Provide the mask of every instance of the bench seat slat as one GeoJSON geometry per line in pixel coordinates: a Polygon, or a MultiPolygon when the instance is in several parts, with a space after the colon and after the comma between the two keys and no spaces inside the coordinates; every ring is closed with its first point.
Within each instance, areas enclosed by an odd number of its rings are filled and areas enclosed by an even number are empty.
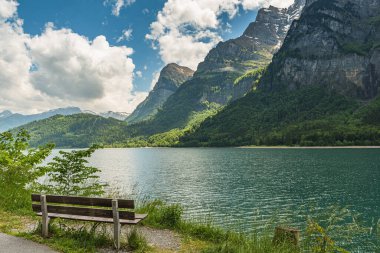
{"type": "MultiPolygon", "coordinates": [[[[68,204],[75,205],[93,206],[104,207],[112,207],[112,199],[108,198],[98,198],[82,197],[66,196],[50,195],[46,195],[47,202],[50,203],[68,204]]],[[[118,207],[121,208],[134,209],[135,207],[134,200],[130,200],[118,199],[118,207]]],[[[32,194],[31,197],[33,202],[40,202],[40,194],[32,194]]]]}
{"type": "MultiPolygon", "coordinates": [[[[76,220],[85,221],[100,222],[109,223],[113,223],[113,218],[95,217],[90,216],[74,215],[64,214],[54,213],[50,213],[47,215],[51,218],[58,218],[76,220]]],[[[147,215],[145,214],[139,214],[139,217],[144,217],[142,218],[138,218],[130,220],[128,219],[120,219],[120,224],[127,225],[135,225],[137,224],[144,219],[147,215]]],[[[40,216],[43,214],[40,212],[36,215],[40,216]]]]}
{"type": "MultiPolygon", "coordinates": [[[[47,210],[50,217],[50,213],[81,216],[88,216],[106,218],[113,218],[113,214],[112,210],[108,209],[85,208],[81,207],[63,206],[47,205],[47,210]]],[[[135,219],[135,214],[134,212],[124,211],[119,211],[119,215],[120,219],[124,219],[133,220],[135,219]]],[[[39,204],[32,204],[32,208],[34,212],[41,212],[41,205],[39,204]]]]}

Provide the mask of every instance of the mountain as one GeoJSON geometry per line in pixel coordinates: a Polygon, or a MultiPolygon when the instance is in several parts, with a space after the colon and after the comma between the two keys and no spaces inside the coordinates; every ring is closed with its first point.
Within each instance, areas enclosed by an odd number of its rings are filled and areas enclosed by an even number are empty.
{"type": "Polygon", "coordinates": [[[125,128],[126,124],[124,121],[120,121],[113,118],[105,118],[97,115],[81,113],[83,114],[63,115],[56,115],[46,119],[31,122],[18,128],[11,130],[16,131],[22,128],[27,130],[31,136],[30,144],[33,146],[37,146],[48,143],[53,143],[60,148],[82,148],[91,146],[93,144],[115,144],[128,138],[125,128]]]}
{"type": "Polygon", "coordinates": [[[13,128],[26,124],[33,121],[44,119],[51,117],[55,115],[69,115],[81,113],[80,109],[76,107],[68,107],[66,108],[61,108],[47,111],[42,113],[30,115],[24,115],[16,113],[14,114],[9,111],[5,111],[0,114],[0,132],[6,131],[13,128]]]}
{"type": "Polygon", "coordinates": [[[0,119],[6,118],[12,115],[14,113],[10,112],[12,111],[6,110],[0,113],[0,119]]]}
{"type": "Polygon", "coordinates": [[[344,95],[361,99],[372,99],[377,95],[380,84],[380,2],[376,0],[351,1],[335,0],[323,1],[309,1],[301,19],[295,22],[291,28],[282,48],[274,58],[272,63],[264,80],[265,85],[264,89],[271,90],[287,89],[291,90],[318,85],[338,92],[344,95]]]}
{"type": "Polygon", "coordinates": [[[109,112],[99,113],[98,115],[105,118],[112,118],[123,121],[127,119],[131,114],[129,113],[123,112],[119,112],[107,111],[109,112]]]}
{"type": "Polygon", "coordinates": [[[181,85],[192,77],[194,73],[194,71],[186,67],[183,67],[176,64],[169,64],[163,68],[160,74],[158,81],[155,85],[153,89],[148,96],[135,110],[127,119],[127,122],[134,123],[146,120],[154,116],[171,95],[175,93],[179,87],[181,85]]]}
{"type": "MultiPolygon", "coordinates": [[[[267,66],[271,61],[274,53],[279,49],[293,20],[299,18],[306,0],[296,0],[292,6],[286,9],[282,9],[271,6],[260,10],[255,22],[251,23],[241,37],[220,43],[207,55],[204,62],[200,63],[195,73],[188,69],[172,64],[163,69],[160,79],[147,99],[127,118],[128,124],[126,128],[124,124],[118,125],[119,129],[112,124],[111,128],[116,132],[122,131],[116,141],[122,145],[153,146],[169,146],[179,142],[179,137],[188,132],[192,132],[207,118],[218,113],[226,105],[244,96],[256,87],[267,66]]],[[[45,128],[46,121],[41,121],[25,127],[33,132],[33,143],[41,143],[45,141],[54,140],[65,146],[69,146],[69,141],[65,142],[65,138],[70,139],[74,147],[83,138],[87,138],[86,134],[80,135],[74,134],[75,138],[71,138],[70,132],[74,131],[69,127],[63,131],[51,132],[51,136],[38,134],[44,132],[40,130],[45,128]]],[[[105,129],[97,140],[103,143],[109,143],[110,138],[106,138],[105,129]]],[[[49,121],[52,126],[59,123],[61,118],[53,118],[49,121]]],[[[69,125],[74,124],[73,117],[68,116],[69,125]]],[[[93,139],[98,132],[93,132],[93,139]]],[[[90,119],[81,119],[82,122],[90,119]]],[[[82,126],[87,126],[83,122],[82,126]]],[[[86,129],[82,129],[83,134],[86,129]]]]}
{"type": "Polygon", "coordinates": [[[204,62],[200,63],[196,74],[208,72],[239,72],[243,74],[255,68],[262,67],[266,67],[271,60],[274,53],[280,48],[292,22],[299,17],[305,4],[305,0],[296,0],[293,5],[286,9],[277,8],[273,6],[260,9],[256,17],[256,21],[250,24],[241,37],[224,42],[219,43],[206,57],[204,62]]]}
{"type": "Polygon", "coordinates": [[[380,145],[380,98],[378,94],[380,83],[380,0],[314,0],[308,1],[299,20],[294,21],[281,48],[275,55],[271,64],[263,74],[256,90],[228,106],[216,116],[205,121],[198,130],[181,138],[182,145],[196,146],[259,145],[380,145]]]}
{"type": "Polygon", "coordinates": [[[249,25],[249,26],[241,37],[224,42],[219,43],[206,57],[204,62],[200,63],[197,70],[194,74],[193,78],[181,85],[175,93],[169,97],[157,114],[148,122],[135,126],[136,135],[149,135],[167,131],[178,128],[182,129],[192,127],[190,123],[193,122],[199,123],[209,116],[215,114],[222,107],[237,99],[242,97],[253,89],[263,70],[271,61],[273,53],[277,51],[282,43],[289,28],[294,19],[299,17],[305,2],[304,0],[297,0],[289,9],[280,9],[272,6],[268,8],[261,9],[258,14],[256,21],[249,25]]]}

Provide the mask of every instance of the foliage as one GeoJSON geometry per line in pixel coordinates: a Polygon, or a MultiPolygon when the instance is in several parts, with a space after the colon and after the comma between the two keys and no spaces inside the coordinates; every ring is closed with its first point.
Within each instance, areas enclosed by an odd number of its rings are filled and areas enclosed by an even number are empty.
{"type": "Polygon", "coordinates": [[[260,80],[262,76],[266,70],[265,66],[264,68],[260,68],[249,71],[243,75],[234,80],[234,85],[237,85],[242,82],[248,79],[255,83],[253,89],[256,89],[257,85],[258,85],[260,80]]]}
{"type": "Polygon", "coordinates": [[[193,132],[184,136],[179,140],[183,146],[232,146],[255,145],[319,146],[368,145],[380,145],[380,125],[377,118],[380,105],[377,99],[368,104],[361,105],[358,101],[340,95],[333,91],[327,91],[322,87],[314,87],[301,89],[296,91],[280,91],[271,93],[257,92],[252,92],[245,97],[228,106],[217,115],[208,119],[201,124],[200,128],[193,132]]]}
{"type": "Polygon", "coordinates": [[[104,192],[104,188],[106,184],[100,182],[97,173],[101,171],[98,168],[86,166],[88,162],[86,159],[92,155],[99,146],[92,146],[91,148],[84,150],[75,150],[70,152],[64,151],[59,152],[60,156],[54,157],[52,162],[48,163],[46,170],[48,171],[49,181],[47,185],[42,186],[43,190],[49,193],[64,195],[86,196],[95,195],[102,195],[104,192]]]}
{"type": "Polygon", "coordinates": [[[49,223],[49,230],[50,238],[41,238],[41,224],[31,233],[22,233],[17,235],[40,243],[46,244],[55,249],[61,252],[79,253],[98,252],[98,249],[104,247],[109,247],[113,245],[113,241],[110,237],[107,231],[107,227],[103,224],[98,223],[92,224],[87,224],[79,222],[71,223],[67,221],[63,223],[59,220],[49,223]]]}
{"type": "Polygon", "coordinates": [[[114,143],[129,138],[128,131],[125,131],[126,123],[112,118],[107,119],[99,116],[88,114],[78,114],[74,115],[66,116],[59,115],[46,119],[30,123],[23,126],[29,132],[31,137],[30,142],[30,146],[37,146],[49,142],[55,143],[58,148],[69,148],[73,147],[78,148],[87,148],[94,144],[105,144],[114,143]]]}
{"type": "Polygon", "coordinates": [[[6,210],[14,210],[29,207],[30,199],[30,194],[34,186],[35,181],[46,173],[46,169],[39,166],[51,152],[53,145],[49,144],[35,149],[29,148],[28,142],[30,138],[29,134],[25,130],[21,130],[14,135],[9,132],[0,133],[0,202],[1,207],[6,210]]]}
{"type": "Polygon", "coordinates": [[[129,247],[135,252],[145,252],[149,249],[148,244],[145,238],[138,232],[136,228],[133,228],[129,233],[127,238],[128,244],[129,247]]]}
{"type": "Polygon", "coordinates": [[[334,207],[329,207],[323,214],[316,217],[309,217],[307,223],[305,243],[308,250],[314,253],[335,252],[344,253],[348,253],[348,251],[342,248],[342,245],[348,245],[352,244],[352,241],[356,236],[360,236],[369,232],[368,229],[360,225],[358,221],[358,216],[353,214],[351,211],[346,208],[334,207]]]}
{"type": "Polygon", "coordinates": [[[339,252],[343,253],[348,252],[345,248],[350,246],[354,238],[365,236],[369,234],[370,230],[362,226],[359,221],[359,216],[344,208],[334,206],[316,214],[307,213],[307,226],[304,231],[304,237],[301,241],[299,246],[295,246],[290,243],[273,244],[273,236],[274,226],[270,224],[266,224],[266,228],[261,232],[255,232],[251,234],[240,233],[232,231],[227,231],[216,226],[209,222],[195,222],[183,219],[181,215],[177,215],[179,206],[166,204],[161,201],[146,202],[138,211],[148,213],[148,217],[143,224],[158,228],[169,228],[177,231],[186,238],[193,238],[207,242],[201,252],[207,253],[220,252],[271,252],[275,253],[306,252],[317,253],[326,252],[339,252]],[[176,217],[176,222],[171,224],[167,222],[171,216],[176,217]]]}

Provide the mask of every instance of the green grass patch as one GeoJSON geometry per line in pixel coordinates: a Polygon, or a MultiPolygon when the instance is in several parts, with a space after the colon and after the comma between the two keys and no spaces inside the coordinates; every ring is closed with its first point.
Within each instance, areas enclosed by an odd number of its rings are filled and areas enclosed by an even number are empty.
{"type": "Polygon", "coordinates": [[[136,228],[133,228],[129,234],[128,235],[127,239],[129,248],[133,250],[135,252],[145,252],[149,250],[149,247],[147,242],[144,236],[139,233],[136,228]]]}

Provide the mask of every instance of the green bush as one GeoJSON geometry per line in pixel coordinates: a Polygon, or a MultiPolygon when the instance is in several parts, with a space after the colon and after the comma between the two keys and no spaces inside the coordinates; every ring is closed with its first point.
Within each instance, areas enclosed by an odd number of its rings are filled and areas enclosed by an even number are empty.
{"type": "Polygon", "coordinates": [[[41,186],[41,190],[52,194],[80,196],[96,196],[104,194],[104,187],[108,185],[100,182],[97,173],[101,171],[98,168],[86,166],[88,162],[86,159],[92,155],[98,147],[93,145],[91,148],[84,150],[75,150],[70,152],[60,151],[60,156],[54,157],[52,162],[48,163],[46,170],[49,177],[49,183],[41,186]]]}
{"type": "Polygon", "coordinates": [[[30,194],[35,186],[35,181],[46,173],[46,169],[39,166],[51,152],[54,145],[50,144],[35,149],[29,148],[30,135],[25,130],[21,130],[14,135],[10,132],[0,133],[0,207],[6,210],[16,210],[30,208],[30,194]]]}

